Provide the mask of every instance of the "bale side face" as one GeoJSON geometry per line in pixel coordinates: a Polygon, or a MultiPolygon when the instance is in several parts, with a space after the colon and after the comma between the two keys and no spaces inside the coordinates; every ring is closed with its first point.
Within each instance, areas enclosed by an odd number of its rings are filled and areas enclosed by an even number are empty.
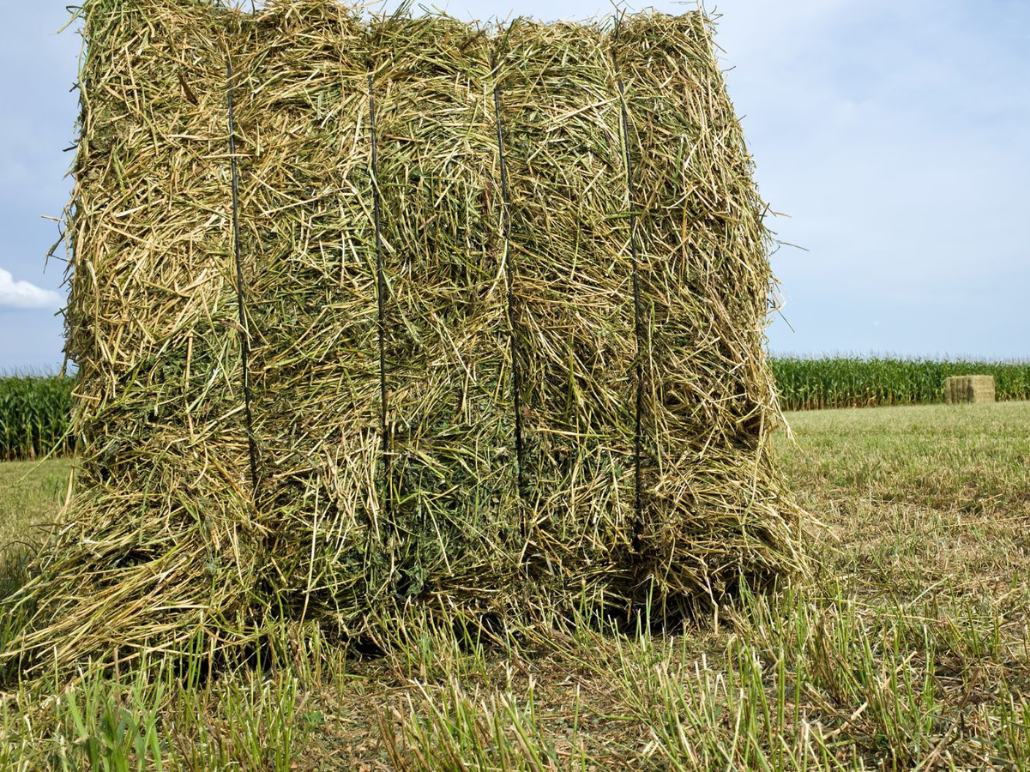
{"type": "Polygon", "coordinates": [[[762,347],[770,278],[761,212],[748,157],[701,15],[634,17],[614,30],[592,25],[517,23],[493,36],[443,17],[363,21],[331,0],[282,0],[253,15],[164,0],[86,3],[87,55],[67,348],[80,365],[77,422],[85,441],[84,474],[68,527],[49,554],[54,570],[33,589],[45,608],[26,650],[43,650],[55,634],[73,642],[59,658],[108,657],[112,645],[177,647],[208,633],[214,649],[244,639],[268,609],[331,621],[344,633],[360,634],[383,608],[413,600],[449,612],[491,612],[525,604],[560,608],[585,597],[626,604],[656,598],[670,613],[703,609],[745,582],[759,583],[800,566],[791,532],[799,513],[780,487],[765,448],[778,416],[762,347]],[[226,62],[233,64],[243,285],[236,285],[226,104],[226,62]],[[250,476],[243,384],[251,390],[257,483],[250,476]]]}
{"type": "Polygon", "coordinates": [[[614,40],[615,57],[625,84],[631,156],[635,166],[635,208],[642,214],[639,226],[641,293],[645,309],[646,353],[643,400],[646,446],[640,567],[660,599],[691,604],[714,602],[741,577],[770,578],[783,568],[782,546],[792,542],[782,513],[787,505],[769,459],[766,437],[777,417],[773,387],[764,356],[763,337],[771,276],[765,253],[767,236],[762,221],[763,207],[752,178],[753,168],[713,50],[708,22],[699,13],[680,16],[642,15],[628,19],[614,40]]]}
{"type": "Polygon", "coordinates": [[[520,417],[524,448],[525,506],[528,515],[525,558],[544,593],[584,592],[590,596],[613,595],[623,601],[633,580],[631,553],[634,537],[635,356],[632,261],[630,256],[627,187],[620,132],[620,112],[607,36],[596,28],[570,24],[544,25],[518,22],[505,37],[498,58],[498,100],[505,145],[512,214],[510,241],[517,365],[521,375],[520,417]]]}
{"type": "Polygon", "coordinates": [[[196,636],[216,631],[231,646],[239,620],[250,615],[249,594],[262,559],[263,533],[248,492],[247,440],[243,422],[241,355],[232,242],[231,184],[226,109],[225,51],[230,31],[223,19],[199,4],[155,0],[118,3],[91,2],[83,7],[86,49],[81,72],[80,144],[75,166],[74,210],[68,229],[73,252],[66,351],[79,366],[73,425],[79,439],[78,491],[67,526],[57,531],[40,560],[41,576],[26,592],[38,600],[37,628],[20,644],[24,649],[45,651],[61,663],[86,654],[128,661],[156,642],[174,652],[196,636]]]}
{"type": "Polygon", "coordinates": [[[993,376],[985,375],[968,375],[948,377],[945,382],[945,401],[949,404],[970,404],[993,403],[996,399],[996,386],[993,376]]]}
{"type": "Polygon", "coordinates": [[[330,616],[344,631],[358,626],[368,589],[361,566],[382,552],[376,539],[382,514],[376,491],[381,454],[378,324],[373,224],[368,216],[370,147],[361,128],[368,126],[366,43],[361,24],[351,9],[339,4],[308,0],[274,4],[257,17],[243,17],[237,62],[237,120],[241,160],[245,269],[253,353],[250,364],[260,476],[254,503],[266,521],[269,535],[262,584],[288,614],[330,616]]]}

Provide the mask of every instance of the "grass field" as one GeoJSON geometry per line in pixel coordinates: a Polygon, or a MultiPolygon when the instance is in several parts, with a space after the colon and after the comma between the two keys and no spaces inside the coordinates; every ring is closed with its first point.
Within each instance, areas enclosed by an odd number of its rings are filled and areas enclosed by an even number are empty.
{"type": "MultiPolygon", "coordinates": [[[[1030,769],[1030,528],[1030,402],[982,406],[924,406],[792,414],[796,445],[781,433],[776,452],[801,502],[819,522],[810,532],[813,578],[767,598],[746,597],[701,628],[624,636],[583,625],[558,625],[547,636],[516,624],[490,641],[460,631],[426,628],[413,614],[409,625],[395,631],[397,647],[380,656],[349,655],[309,627],[269,624],[269,653],[262,665],[205,680],[199,671],[174,672],[163,666],[102,677],[87,673],[69,687],[44,682],[10,686],[0,701],[0,769],[356,769],[360,770],[739,769],[1030,769]]],[[[7,543],[37,538],[29,524],[51,520],[66,492],[68,465],[0,464],[0,532],[7,543]]]]}

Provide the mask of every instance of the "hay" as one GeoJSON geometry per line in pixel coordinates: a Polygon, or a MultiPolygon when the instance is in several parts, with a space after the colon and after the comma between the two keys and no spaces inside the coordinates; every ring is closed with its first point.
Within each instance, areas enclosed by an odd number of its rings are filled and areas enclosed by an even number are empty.
{"type": "Polygon", "coordinates": [[[746,583],[760,585],[800,567],[792,533],[799,511],[781,489],[765,448],[779,415],[762,348],[770,278],[762,216],[747,154],[701,14],[633,16],[617,25],[514,23],[497,30],[480,30],[441,16],[365,20],[329,0],[282,0],[253,15],[174,0],[87,1],[81,137],[76,173],[68,350],[80,367],[75,423],[83,444],[78,493],[23,599],[39,601],[38,619],[14,652],[58,660],[131,658],[145,648],[219,651],[251,641],[266,614],[316,619],[349,637],[369,633],[384,609],[414,601],[443,613],[503,614],[517,607],[560,610],[586,597],[624,608],[655,598],[668,615],[704,611],[746,583]],[[230,153],[227,67],[232,73],[235,156],[230,153]]]}
{"type": "Polygon", "coordinates": [[[996,388],[993,376],[984,375],[949,376],[945,381],[944,389],[946,404],[969,404],[992,403],[996,401],[996,388]]]}
{"type": "Polygon", "coordinates": [[[67,322],[67,351],[79,366],[74,419],[81,457],[74,508],[44,554],[39,580],[25,591],[37,599],[40,628],[26,635],[22,647],[46,652],[59,662],[122,648],[127,658],[152,643],[175,649],[198,631],[234,630],[248,615],[248,596],[257,578],[264,533],[248,491],[246,433],[244,429],[240,341],[232,241],[231,187],[225,100],[225,22],[199,4],[91,2],[84,6],[86,47],[80,79],[82,110],[70,236],[74,259],[67,322]]]}
{"type": "Polygon", "coordinates": [[[547,595],[571,589],[593,596],[605,592],[626,596],[635,579],[630,553],[634,547],[635,338],[625,174],[620,136],[618,99],[612,88],[612,67],[606,36],[597,28],[564,24],[550,26],[516,22],[499,41],[497,85],[500,119],[504,130],[511,213],[509,255],[512,265],[517,362],[523,386],[520,401],[527,525],[526,560],[532,574],[545,583],[547,595]]]}
{"type": "Polygon", "coordinates": [[[254,429],[259,445],[259,479],[255,507],[266,515],[270,528],[260,601],[300,616],[314,603],[340,616],[340,625],[350,624],[363,608],[367,580],[356,568],[378,557],[375,533],[382,518],[377,497],[380,453],[380,379],[378,321],[370,196],[366,56],[361,26],[351,11],[337,4],[311,2],[276,5],[256,18],[241,17],[239,115],[244,180],[241,217],[245,221],[253,347],[254,429]]]}
{"type": "Polygon", "coordinates": [[[676,17],[653,15],[632,17],[614,32],[614,51],[625,87],[638,195],[641,293],[645,301],[644,435],[648,441],[645,465],[645,505],[639,533],[642,557],[660,597],[690,603],[718,598],[741,577],[772,577],[782,566],[792,505],[785,501],[769,463],[766,441],[776,415],[774,383],[765,361],[763,341],[771,275],[765,256],[766,234],[762,224],[763,207],[752,180],[752,166],[715,57],[706,20],[697,13],[676,17]]]}

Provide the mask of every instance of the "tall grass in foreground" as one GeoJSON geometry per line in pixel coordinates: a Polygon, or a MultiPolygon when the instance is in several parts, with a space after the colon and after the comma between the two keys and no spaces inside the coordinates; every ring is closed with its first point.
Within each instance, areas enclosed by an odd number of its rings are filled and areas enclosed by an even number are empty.
{"type": "Polygon", "coordinates": [[[566,632],[516,623],[484,646],[461,630],[430,630],[370,663],[361,663],[321,637],[315,624],[270,627],[271,656],[204,680],[201,650],[185,656],[179,667],[152,652],[123,674],[87,669],[71,684],[46,680],[14,684],[0,703],[0,769],[121,770],[169,769],[254,770],[394,769],[400,772],[483,771],[553,772],[640,768],[692,771],[861,772],[868,770],[1030,770],[1026,728],[1030,707],[1020,682],[1027,642],[1025,630],[1013,640],[991,621],[914,601],[887,601],[877,608],[828,578],[814,587],[788,589],[767,598],[745,594],[728,612],[733,632],[709,636],[706,650],[698,651],[698,635],[651,634],[643,623],[634,635],[595,627],[578,615],[566,632]]]}
{"type": "Polygon", "coordinates": [[[0,376],[0,461],[38,458],[54,451],[62,455],[72,451],[73,441],[69,431],[73,377],[35,375],[0,376]]]}
{"type": "Polygon", "coordinates": [[[966,360],[937,360],[884,357],[880,358],[837,357],[813,359],[787,356],[773,357],[770,361],[783,409],[792,410],[938,403],[943,401],[945,379],[950,376],[976,374],[992,375],[995,379],[998,400],[1030,400],[1030,362],[997,362],[966,360]]]}

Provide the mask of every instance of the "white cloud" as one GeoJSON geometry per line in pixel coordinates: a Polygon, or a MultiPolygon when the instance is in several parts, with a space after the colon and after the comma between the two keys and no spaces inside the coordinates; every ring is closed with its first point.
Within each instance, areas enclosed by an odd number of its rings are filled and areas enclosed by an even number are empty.
{"type": "Polygon", "coordinates": [[[54,309],[62,306],[62,298],[58,293],[38,287],[26,281],[15,281],[12,274],[0,267],[0,307],[8,307],[28,309],[54,309]]]}

